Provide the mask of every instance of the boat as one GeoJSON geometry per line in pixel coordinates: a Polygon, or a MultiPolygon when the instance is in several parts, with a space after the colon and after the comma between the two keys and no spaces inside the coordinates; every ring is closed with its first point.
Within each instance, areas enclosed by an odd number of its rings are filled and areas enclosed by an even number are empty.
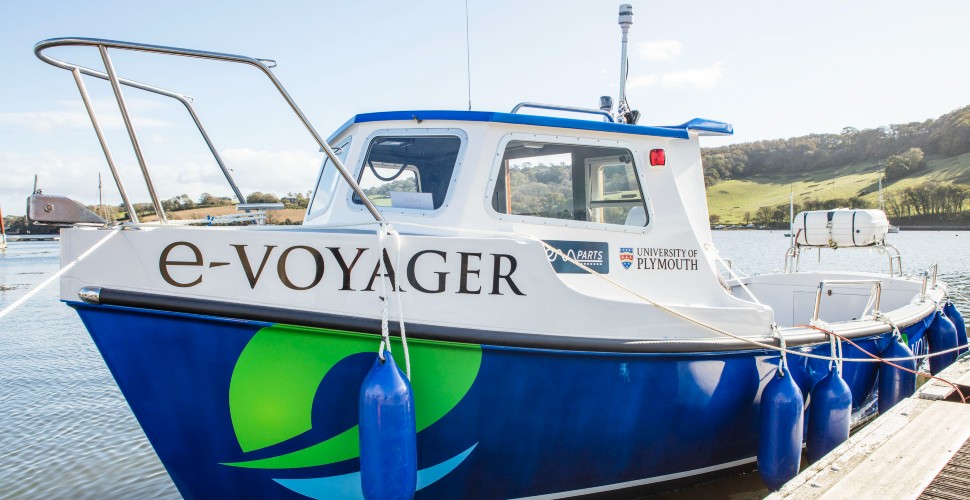
{"type": "MultiPolygon", "coordinates": [[[[878,179],[878,207],[880,211],[885,211],[885,204],[883,192],[883,188],[882,181],[884,175],[885,174],[881,172],[878,179]]],[[[895,234],[900,232],[900,228],[890,223],[888,227],[888,233],[895,234]]]]}
{"type": "MultiPolygon", "coordinates": [[[[36,193],[29,202],[33,222],[66,225],[61,234],[61,300],[78,313],[153,448],[183,497],[362,498],[399,470],[403,479],[390,487],[404,498],[550,498],[663,490],[745,470],[777,468],[784,447],[802,449],[801,419],[786,428],[797,440],[775,446],[768,437],[781,409],[767,395],[780,380],[800,391],[794,416],[823,404],[811,389],[834,374],[850,389],[853,426],[871,417],[876,408],[878,380],[902,373],[867,358],[903,350],[956,356],[955,351],[926,341],[947,299],[947,286],[933,274],[902,275],[902,262],[871,217],[856,244],[840,224],[807,223],[789,251],[786,273],[740,277],[718,254],[712,239],[700,155],[701,137],[732,134],[731,124],[701,118],[670,126],[642,126],[626,99],[622,78],[616,111],[607,97],[599,110],[525,102],[511,111],[415,110],[356,114],[324,140],[262,58],[92,38],[56,38],[35,45],[38,58],[73,74],[128,213],[127,222],[108,222],[61,197],[36,193]],[[108,55],[123,51],[247,64],[266,76],[321,148],[322,163],[302,226],[273,226],[256,216],[262,208],[247,204],[189,100],[181,94],[118,76],[108,55]],[[250,220],[171,222],[159,201],[121,90],[153,92],[183,103],[250,220]],[[157,215],[153,222],[140,221],[117,172],[86,89],[86,80],[111,85],[157,215]],[[801,248],[877,248],[890,254],[886,273],[798,271],[801,248]],[[71,46],[99,52],[104,68],[91,68],[51,57],[50,50],[71,46]],[[406,382],[384,399],[371,393],[370,375],[390,365],[406,382]],[[401,418],[374,433],[385,409],[401,418]],[[541,114],[548,109],[575,114],[570,118],[541,114]]],[[[620,6],[624,53],[621,74],[626,75],[625,48],[633,7],[620,6]]],[[[879,404],[899,395],[883,392],[879,404]]]]}
{"type": "Polygon", "coordinates": [[[0,250],[3,250],[7,248],[7,239],[4,220],[3,219],[2,210],[0,210],[0,250]]]}

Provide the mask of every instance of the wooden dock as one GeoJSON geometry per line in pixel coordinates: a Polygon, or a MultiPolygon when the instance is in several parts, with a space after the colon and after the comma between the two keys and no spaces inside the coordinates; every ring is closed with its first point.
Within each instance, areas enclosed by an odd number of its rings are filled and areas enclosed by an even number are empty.
{"type": "MultiPolygon", "coordinates": [[[[807,468],[767,499],[844,499],[885,498],[970,499],[970,405],[957,402],[952,386],[938,381],[929,381],[912,397],[902,401],[884,415],[880,416],[819,461],[807,468]]],[[[939,375],[960,385],[964,395],[970,397],[970,357],[964,356],[939,375]]]]}
{"type": "Polygon", "coordinates": [[[7,242],[22,241],[20,242],[33,241],[59,241],[59,234],[7,234],[7,242]]]}

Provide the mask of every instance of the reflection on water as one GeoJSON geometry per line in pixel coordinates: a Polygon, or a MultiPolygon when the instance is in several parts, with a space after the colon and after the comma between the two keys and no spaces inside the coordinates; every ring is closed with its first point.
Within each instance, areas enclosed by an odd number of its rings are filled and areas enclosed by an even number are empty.
{"type": "MultiPolygon", "coordinates": [[[[0,430],[0,498],[178,498],[178,493],[148,443],[74,311],[58,302],[57,285],[49,288],[0,321],[0,430]]],[[[909,232],[890,235],[890,242],[902,251],[904,270],[909,274],[940,261],[940,277],[955,288],[957,306],[963,311],[970,311],[970,232],[909,232]]],[[[59,263],[58,242],[11,242],[8,249],[0,254],[0,309],[9,305],[57,270],[59,263]]],[[[788,240],[780,231],[716,231],[713,239],[724,256],[732,259],[737,268],[753,275],[783,269],[788,240]]],[[[748,474],[665,495],[664,498],[759,498],[767,494],[757,474],[748,474]]],[[[814,251],[804,254],[801,263],[804,270],[837,266],[850,269],[881,271],[887,267],[887,259],[869,250],[822,251],[820,264],[814,251]]]]}
{"type": "MultiPolygon", "coordinates": [[[[131,413],[83,326],[74,311],[58,301],[58,286],[52,285],[0,321],[0,486],[0,498],[179,498],[178,493],[131,413]]],[[[58,242],[10,242],[8,248],[0,253],[0,309],[14,302],[59,268],[58,242]]]]}

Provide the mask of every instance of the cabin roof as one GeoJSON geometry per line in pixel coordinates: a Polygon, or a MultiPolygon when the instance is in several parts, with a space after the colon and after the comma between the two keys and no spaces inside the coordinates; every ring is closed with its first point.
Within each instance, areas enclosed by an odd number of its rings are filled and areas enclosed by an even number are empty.
{"type": "Polygon", "coordinates": [[[477,122],[490,122],[595,131],[687,139],[691,130],[699,132],[703,135],[733,135],[733,125],[721,122],[697,118],[679,125],[667,126],[655,126],[635,125],[588,120],[525,114],[519,114],[479,111],[432,110],[414,110],[412,111],[394,111],[357,114],[345,123],[330,136],[328,142],[334,139],[354,124],[361,123],[386,121],[435,120],[477,122]]]}

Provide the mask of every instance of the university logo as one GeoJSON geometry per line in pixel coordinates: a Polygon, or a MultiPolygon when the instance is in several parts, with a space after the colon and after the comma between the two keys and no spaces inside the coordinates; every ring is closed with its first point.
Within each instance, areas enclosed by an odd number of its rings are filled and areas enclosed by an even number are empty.
{"type": "Polygon", "coordinates": [[[621,247],[620,250],[619,256],[622,266],[626,269],[630,269],[634,260],[634,255],[632,247],[621,247]]]}

